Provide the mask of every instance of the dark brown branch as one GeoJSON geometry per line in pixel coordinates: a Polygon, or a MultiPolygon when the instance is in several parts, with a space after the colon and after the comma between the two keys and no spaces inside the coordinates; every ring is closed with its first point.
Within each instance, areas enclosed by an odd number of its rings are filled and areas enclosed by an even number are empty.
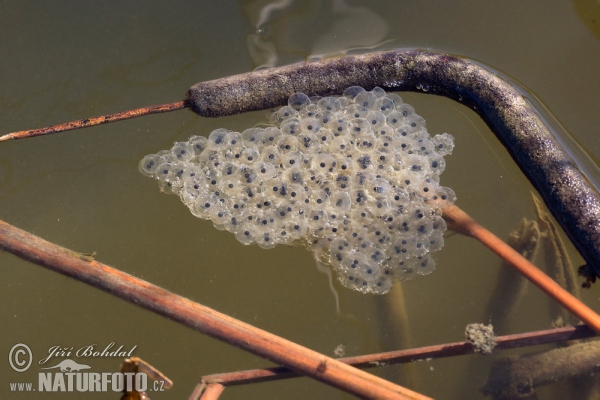
{"type": "Polygon", "coordinates": [[[354,368],[338,361],[216,311],[94,260],[90,257],[53,244],[0,220],[0,248],[27,260],[107,292],[198,331],[276,363],[286,366],[298,372],[362,398],[377,399],[428,399],[426,397],[385,380],[354,368]]]}

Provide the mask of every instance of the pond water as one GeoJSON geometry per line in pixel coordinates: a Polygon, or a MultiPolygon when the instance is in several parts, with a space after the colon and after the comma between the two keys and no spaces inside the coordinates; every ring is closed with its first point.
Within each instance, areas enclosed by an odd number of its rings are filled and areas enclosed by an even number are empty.
{"type": "MultiPolygon", "coordinates": [[[[600,90],[597,68],[600,63],[600,7],[595,1],[506,2],[478,7],[467,1],[439,4],[351,1],[254,1],[207,2],[78,2],[44,3],[24,1],[0,4],[0,134],[182,99],[188,87],[195,83],[266,67],[337,55],[408,47],[443,51],[478,60],[511,77],[533,92],[593,160],[600,158],[598,99],[600,90]]],[[[267,120],[265,111],[215,119],[200,118],[186,110],[43,137],[0,144],[0,219],[55,243],[82,252],[95,252],[98,260],[246,322],[333,357],[336,347],[343,343],[347,356],[464,340],[464,327],[471,322],[493,323],[504,310],[485,311],[501,267],[499,260],[475,241],[452,234],[436,257],[437,269],[431,275],[406,282],[386,296],[368,296],[347,289],[318,270],[311,254],[302,248],[243,246],[231,234],[215,230],[211,222],[194,218],[175,196],[160,194],[155,184],[137,171],[139,159],[195,135],[207,135],[219,126],[238,131],[267,120]]],[[[2,279],[0,286],[0,350],[5,355],[15,343],[26,343],[34,353],[34,367],[19,375],[1,361],[0,398],[40,398],[40,393],[10,395],[8,382],[37,381],[38,363],[53,345],[75,349],[94,344],[101,349],[113,342],[156,366],[176,383],[169,392],[152,394],[152,399],[187,398],[202,375],[270,366],[268,362],[72,280],[1,252],[2,279]]],[[[457,205],[503,239],[518,227],[522,218],[536,219],[531,185],[477,114],[448,99],[418,93],[399,93],[426,120],[429,134],[449,132],[457,142],[440,182],[457,192],[457,205]]],[[[476,398],[493,362],[509,352],[486,357],[474,355],[371,370],[376,374],[434,398],[476,398]]],[[[286,381],[228,388],[223,395],[226,399],[270,398],[347,398],[351,396],[303,377],[286,381]]],[[[506,334],[549,328],[554,318],[545,294],[530,286],[506,334]]],[[[117,371],[120,358],[80,359],[76,361],[92,365],[94,371],[117,371]]],[[[584,303],[600,312],[600,285],[581,293],[584,303]]],[[[539,390],[540,398],[564,398],[570,386],[561,384],[539,390]]],[[[565,238],[574,267],[583,261],[565,238]]],[[[68,398],[111,398],[105,394],[74,394],[68,398]]],[[[65,394],[48,395],[44,398],[64,398],[65,394]]],[[[45,366],[57,365],[58,357],[45,366]]]]}

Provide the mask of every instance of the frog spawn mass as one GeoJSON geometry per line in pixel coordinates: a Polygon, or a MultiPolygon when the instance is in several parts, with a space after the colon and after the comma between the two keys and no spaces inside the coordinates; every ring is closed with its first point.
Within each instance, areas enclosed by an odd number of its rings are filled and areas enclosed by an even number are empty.
{"type": "Polygon", "coordinates": [[[292,94],[287,105],[272,113],[269,126],[250,128],[241,133],[218,128],[207,137],[193,136],[186,142],[178,142],[170,149],[144,157],[139,167],[144,175],[157,179],[162,192],[177,194],[196,217],[212,220],[216,228],[229,231],[243,244],[257,243],[261,248],[271,248],[279,244],[305,243],[314,253],[315,257],[333,267],[343,285],[365,293],[385,294],[391,289],[393,280],[406,280],[431,273],[436,266],[431,254],[441,249],[446,225],[441,216],[441,207],[455,201],[453,190],[439,185],[439,177],[445,167],[444,156],[451,153],[455,138],[445,133],[430,137],[425,127],[425,121],[397,95],[378,88],[368,92],[359,87],[350,87],[339,97],[310,98],[302,93],[292,94]]]}

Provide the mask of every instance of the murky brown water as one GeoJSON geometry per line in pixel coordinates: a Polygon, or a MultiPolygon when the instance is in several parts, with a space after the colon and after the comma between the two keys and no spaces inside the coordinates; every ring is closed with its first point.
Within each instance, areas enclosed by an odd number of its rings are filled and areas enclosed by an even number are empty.
{"type": "MultiPolygon", "coordinates": [[[[479,60],[508,75],[532,91],[594,159],[600,158],[597,67],[600,63],[600,6],[595,2],[504,2],[479,8],[467,1],[442,4],[342,1],[323,2],[281,0],[178,3],[66,2],[57,3],[17,2],[0,4],[0,134],[180,99],[191,84],[267,66],[282,65],[310,58],[353,52],[411,47],[445,51],[479,60]]],[[[96,259],[232,316],[331,356],[337,345],[345,344],[347,356],[396,349],[403,344],[402,331],[407,328],[410,346],[422,346],[462,340],[466,323],[495,321],[484,310],[500,267],[498,259],[472,240],[452,235],[437,258],[438,268],[432,275],[402,284],[409,327],[402,326],[388,303],[400,298],[364,296],[333,283],[340,299],[340,315],[326,275],[318,271],[310,254],[303,249],[280,247],[270,250],[240,245],[230,233],[216,231],[210,222],[195,219],[176,197],[159,194],[155,183],[138,174],[137,163],[144,155],[171,147],[173,142],[222,127],[240,131],[265,119],[263,112],[216,119],[202,119],[186,110],[36,139],[3,143],[0,147],[0,218],[58,244],[81,252],[97,252],[96,259]]],[[[4,253],[0,254],[3,277],[0,288],[0,352],[6,355],[15,343],[28,343],[34,354],[34,367],[22,375],[11,370],[6,361],[0,361],[0,398],[62,398],[68,395],[9,394],[9,382],[37,381],[38,362],[52,345],[77,348],[95,343],[100,349],[112,342],[129,349],[137,344],[136,355],[151,362],[176,382],[172,391],[151,398],[187,398],[201,375],[265,366],[269,363],[79,283],[4,253]]],[[[527,181],[483,122],[473,112],[450,100],[423,94],[401,94],[426,120],[430,134],[449,132],[457,138],[441,183],[457,191],[458,205],[499,236],[506,237],[523,219],[536,217],[527,181]]],[[[501,354],[490,357],[468,356],[372,371],[435,398],[476,398],[493,360],[501,354]]],[[[223,398],[349,398],[344,394],[305,378],[227,389],[223,398]]],[[[545,329],[551,324],[546,297],[531,287],[514,319],[511,332],[545,329]]],[[[118,369],[119,359],[76,359],[91,364],[95,372],[118,369]]],[[[583,293],[583,301],[600,311],[599,285],[583,293]]],[[[559,391],[554,387],[540,391],[544,399],[559,391]]],[[[582,259],[569,247],[576,267],[582,259]]],[[[71,394],[69,398],[87,398],[91,396],[71,394]]],[[[112,394],[95,397],[118,398],[112,394]]]]}

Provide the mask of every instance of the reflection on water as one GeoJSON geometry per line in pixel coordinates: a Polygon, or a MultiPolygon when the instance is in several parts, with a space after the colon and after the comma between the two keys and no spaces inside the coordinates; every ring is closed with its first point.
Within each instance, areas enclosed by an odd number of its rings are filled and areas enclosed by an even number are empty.
{"type": "MultiPolygon", "coordinates": [[[[480,60],[510,75],[537,94],[593,159],[600,154],[593,127],[600,125],[597,102],[600,87],[595,66],[600,64],[600,44],[567,3],[556,0],[553,4],[516,1],[477,8],[470,1],[439,4],[339,1],[168,3],[146,2],[144,7],[120,2],[109,4],[75,2],[68,4],[14,2],[0,5],[0,21],[4,34],[0,40],[0,112],[2,133],[181,99],[190,84],[250,70],[254,67],[303,61],[309,56],[344,52],[353,47],[369,47],[390,39],[394,46],[438,49],[480,60]]],[[[327,277],[316,269],[313,257],[303,249],[278,246],[268,252],[255,246],[242,246],[231,235],[189,215],[175,196],[161,196],[154,183],[138,175],[137,164],[143,156],[195,135],[205,135],[219,127],[240,131],[265,119],[262,112],[209,120],[181,111],[46,137],[5,143],[0,146],[0,218],[52,241],[82,252],[96,252],[97,259],[235,317],[329,355],[342,343],[347,356],[390,350],[403,346],[423,346],[462,340],[466,324],[490,322],[484,309],[495,286],[501,262],[469,238],[456,235],[447,237],[434,274],[402,285],[387,297],[369,297],[343,289],[335,279],[333,285],[339,295],[339,312],[327,277]]],[[[80,347],[91,343],[137,345],[136,353],[176,382],[167,397],[186,398],[203,374],[267,366],[268,362],[208,338],[93,289],[2,253],[3,278],[0,284],[1,349],[6,352],[17,342],[27,343],[40,358],[53,345],[80,347]]],[[[459,206],[503,239],[520,224],[521,218],[537,218],[528,182],[480,118],[459,104],[432,95],[403,93],[402,97],[426,119],[429,132],[447,132],[456,137],[456,147],[444,173],[444,184],[456,190],[459,206]]],[[[478,391],[497,355],[460,357],[379,369],[374,372],[435,398],[482,398],[478,391]]],[[[344,394],[307,378],[226,389],[225,398],[350,398],[344,394]]],[[[549,328],[547,297],[531,288],[511,321],[514,333],[549,328]]],[[[37,368],[18,375],[3,361],[0,368],[4,381],[37,380],[37,368]]],[[[83,362],[102,372],[118,371],[120,359],[94,359],[83,362]]],[[[598,285],[582,293],[584,301],[597,311],[600,307],[598,285]]],[[[539,398],[559,398],[561,385],[540,391],[539,398]]],[[[567,241],[567,251],[576,267],[582,260],[567,241]]],[[[6,385],[0,386],[0,398],[13,398],[6,385]]],[[[21,395],[22,399],[39,398],[39,394],[21,395]]],[[[151,398],[168,398],[156,392],[151,398]]]]}
{"type": "Polygon", "coordinates": [[[354,5],[344,0],[334,0],[330,2],[307,2],[288,0],[274,1],[246,1],[243,8],[251,24],[257,30],[247,36],[248,51],[258,69],[277,65],[279,60],[278,50],[282,47],[295,48],[308,59],[312,60],[343,55],[353,52],[373,50],[394,40],[387,37],[389,30],[388,22],[369,7],[354,5]],[[316,21],[316,15],[319,21],[325,20],[329,23],[323,24],[316,21]],[[289,19],[290,13],[294,13],[295,18],[289,19]],[[308,53],[303,48],[309,48],[308,53]]]}

